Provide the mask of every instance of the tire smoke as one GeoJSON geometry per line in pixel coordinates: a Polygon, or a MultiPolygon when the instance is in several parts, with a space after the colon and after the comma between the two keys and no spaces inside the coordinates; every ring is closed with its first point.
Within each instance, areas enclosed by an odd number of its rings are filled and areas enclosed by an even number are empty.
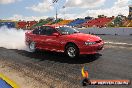
{"type": "Polygon", "coordinates": [[[13,49],[24,50],[28,51],[28,49],[25,43],[25,32],[27,32],[21,29],[17,30],[16,28],[8,28],[5,26],[4,26],[0,28],[0,47],[3,47],[9,49],[13,49]]]}

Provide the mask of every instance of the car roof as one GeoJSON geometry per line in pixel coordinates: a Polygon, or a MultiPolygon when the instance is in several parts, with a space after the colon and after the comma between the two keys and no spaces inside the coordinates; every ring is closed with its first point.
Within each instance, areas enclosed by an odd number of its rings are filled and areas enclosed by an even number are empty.
{"type": "Polygon", "coordinates": [[[46,26],[51,27],[55,28],[57,26],[51,25],[44,25],[40,27],[48,27],[46,26]]]}
{"type": "Polygon", "coordinates": [[[67,27],[69,26],[59,25],[44,25],[40,27],[49,27],[58,28],[63,27],[67,27]]]}

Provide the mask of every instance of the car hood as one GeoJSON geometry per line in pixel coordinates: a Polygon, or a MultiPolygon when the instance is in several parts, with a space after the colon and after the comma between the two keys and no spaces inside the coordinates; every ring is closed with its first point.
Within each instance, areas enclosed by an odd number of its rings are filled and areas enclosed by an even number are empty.
{"type": "Polygon", "coordinates": [[[74,33],[76,34],[67,35],[71,38],[73,38],[84,41],[94,41],[103,40],[99,37],[94,35],[81,33],[74,33]]]}

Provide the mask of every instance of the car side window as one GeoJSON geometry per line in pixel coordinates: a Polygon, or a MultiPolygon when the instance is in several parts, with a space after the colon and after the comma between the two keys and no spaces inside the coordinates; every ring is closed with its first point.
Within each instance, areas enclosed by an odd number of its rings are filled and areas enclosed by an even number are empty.
{"type": "Polygon", "coordinates": [[[39,29],[37,28],[33,30],[33,34],[39,34],[39,29]]]}
{"type": "Polygon", "coordinates": [[[40,27],[40,35],[46,35],[46,27],[40,27]]]}
{"type": "Polygon", "coordinates": [[[54,28],[50,27],[42,27],[40,31],[40,35],[45,35],[49,36],[53,34],[53,33],[57,33],[57,32],[54,28]]]}
{"type": "Polygon", "coordinates": [[[50,35],[49,36],[53,34],[53,33],[57,33],[56,29],[51,27],[46,27],[46,35],[50,35]]]}

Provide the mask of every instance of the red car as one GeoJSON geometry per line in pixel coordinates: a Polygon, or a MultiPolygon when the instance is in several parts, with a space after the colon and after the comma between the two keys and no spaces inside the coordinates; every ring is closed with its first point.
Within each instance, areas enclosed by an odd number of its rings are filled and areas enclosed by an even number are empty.
{"type": "Polygon", "coordinates": [[[93,35],[81,33],[75,29],[68,27],[64,27],[46,26],[42,26],[37,28],[36,28],[29,32],[26,32],[25,35],[25,39],[26,43],[29,47],[29,49],[33,52],[35,52],[36,49],[46,50],[58,52],[65,52],[70,58],[74,58],[80,55],[87,54],[95,54],[103,48],[104,42],[100,37],[93,35]]]}

